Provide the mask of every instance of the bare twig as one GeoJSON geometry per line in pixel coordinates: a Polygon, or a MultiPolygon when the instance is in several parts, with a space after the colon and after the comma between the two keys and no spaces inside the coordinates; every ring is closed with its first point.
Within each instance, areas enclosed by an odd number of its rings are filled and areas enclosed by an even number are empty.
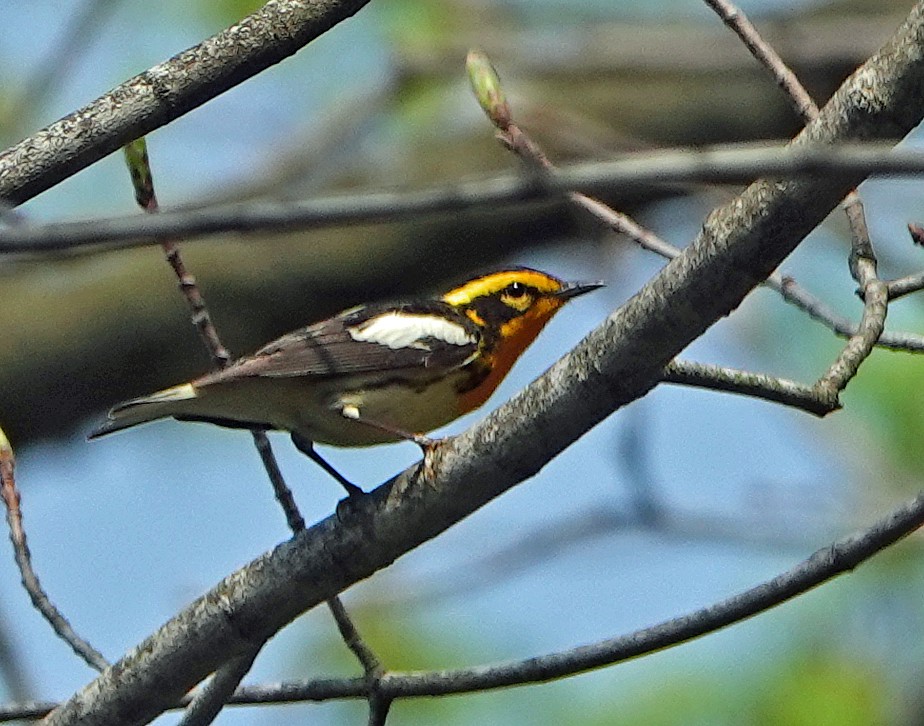
{"type": "Polygon", "coordinates": [[[853,215],[852,224],[855,231],[851,254],[851,266],[859,283],[864,304],[863,314],[856,333],[848,341],[845,347],[816,385],[819,390],[827,390],[833,393],[843,390],[872,351],[883,332],[888,308],[888,286],[877,277],[877,262],[870,242],[861,206],[858,198],[848,207],[848,214],[853,215]]]}
{"type": "MultiPolygon", "coordinates": [[[[629,634],[561,652],[514,662],[480,666],[475,668],[417,674],[387,673],[382,680],[383,691],[394,698],[470,692],[557,679],[594,668],[627,660],[688,641],[745,619],[780,604],[856,567],[884,549],[912,533],[924,523],[924,493],[898,508],[867,529],[824,547],[788,571],[739,594],[696,611],[629,634]]],[[[364,695],[365,684],[360,678],[306,682],[300,695],[312,700],[321,700],[322,693],[326,697],[345,697],[352,688],[360,688],[359,696],[364,695]]],[[[279,688],[292,696],[297,689],[293,683],[279,688]]]]}
{"type": "MultiPolygon", "coordinates": [[[[778,292],[785,301],[795,306],[840,336],[849,338],[858,334],[859,327],[833,309],[800,285],[794,278],[775,272],[761,284],[778,292]]],[[[594,199],[587,197],[582,202],[582,206],[603,222],[609,224],[614,230],[626,235],[644,249],[651,251],[668,259],[675,259],[682,251],[625,215],[594,199]]],[[[882,331],[875,343],[879,346],[909,352],[924,352],[924,336],[912,333],[882,331]]],[[[888,289],[890,298],[918,290],[919,283],[924,288],[924,272],[895,281],[895,294],[891,282],[888,289]]]]}
{"type": "Polygon", "coordinates": [[[369,726],[381,726],[385,723],[393,699],[384,694],[380,687],[385,671],[376,655],[362,639],[338,597],[328,601],[329,608],[333,615],[342,638],[347,646],[363,666],[369,706],[369,726]]]}
{"type": "MultiPolygon", "coordinates": [[[[191,701],[182,721],[185,726],[205,726],[213,721],[251,667],[263,644],[259,643],[241,654],[231,657],[220,666],[208,683],[191,701]]],[[[166,239],[160,242],[166,258],[178,280],[178,287],[185,298],[192,314],[192,320],[216,368],[223,369],[230,364],[231,356],[220,340],[194,276],[187,270],[178,245],[174,240],[166,239]]],[[[137,203],[146,213],[155,214],[159,209],[144,137],[131,142],[124,147],[124,157],[129,170],[137,203]]],[[[286,519],[296,532],[304,528],[304,521],[282,476],[265,432],[253,430],[252,435],[278,500],[282,506],[286,519]]]]}
{"type": "Polygon", "coordinates": [[[924,289],[924,272],[919,272],[889,281],[887,284],[889,301],[893,301],[907,295],[924,289]]]}
{"type": "MultiPolygon", "coordinates": [[[[177,278],[179,288],[187,302],[196,329],[216,368],[221,369],[229,365],[231,356],[220,340],[194,276],[188,271],[183,260],[176,240],[164,239],[161,243],[166,258],[177,278]]],[[[124,147],[125,160],[129,170],[137,203],[146,213],[153,214],[159,213],[159,204],[157,199],[145,140],[140,137],[124,147]]],[[[296,532],[304,528],[304,521],[282,476],[265,432],[253,429],[252,436],[265,467],[277,500],[280,504],[291,528],[296,532]]]]}
{"type": "MultiPolygon", "coordinates": [[[[888,287],[877,278],[876,260],[869,234],[862,201],[855,189],[845,199],[844,206],[851,232],[852,239],[849,266],[852,275],[859,284],[864,307],[860,324],[828,371],[815,384],[816,389],[836,396],[856,374],[861,364],[870,354],[883,333],[889,298],[888,287]]],[[[766,67],[789,98],[806,125],[819,116],[819,108],[796,77],[779,56],[761,37],[756,28],[730,0],[705,0],[739,36],[754,56],[766,67]]]]}
{"type": "Polygon", "coordinates": [[[691,363],[677,359],[665,368],[664,382],[745,395],[797,408],[821,417],[841,408],[837,396],[837,390],[831,391],[772,376],[712,365],[691,363]]]}
{"type": "Polygon", "coordinates": [[[924,152],[907,149],[893,149],[880,143],[852,143],[795,149],[762,143],[753,145],[740,144],[724,147],[666,149],[626,154],[609,161],[586,162],[548,169],[541,180],[525,179],[522,174],[504,174],[473,181],[462,181],[410,191],[381,191],[323,197],[299,201],[261,201],[164,210],[154,217],[133,215],[80,221],[0,226],[0,253],[42,253],[89,248],[121,249],[158,244],[163,240],[183,238],[185,242],[204,235],[233,232],[252,233],[291,231],[377,222],[390,222],[430,215],[445,215],[477,208],[548,200],[564,190],[598,193],[660,183],[745,183],[759,177],[813,177],[831,174],[917,175],[924,172],[924,152]]]}
{"type": "MultiPolygon", "coordinates": [[[[165,255],[177,279],[179,287],[190,309],[193,322],[210,356],[215,367],[220,369],[228,366],[231,356],[220,340],[194,276],[187,269],[183,261],[177,241],[173,239],[164,239],[160,242],[165,255]]],[[[123,148],[125,160],[130,174],[136,201],[143,210],[150,214],[157,214],[160,210],[155,191],[145,138],[141,137],[131,142],[123,148]]]]}
{"type": "Polygon", "coordinates": [[[209,726],[233,696],[241,681],[250,670],[257,655],[261,649],[262,645],[254,648],[250,651],[232,658],[225,663],[213,676],[191,699],[187,705],[179,726],[209,726]]]}
{"type": "MultiPolygon", "coordinates": [[[[827,378],[811,387],[769,376],[712,367],[700,367],[695,370],[687,364],[680,364],[677,369],[666,368],[667,382],[682,383],[754,396],[798,407],[821,416],[839,408],[837,394],[846,384],[846,378],[839,387],[830,388],[831,382],[827,378]]],[[[513,120],[510,107],[503,95],[499,79],[488,58],[480,51],[471,51],[467,60],[470,76],[475,94],[490,120],[495,124],[500,141],[520,157],[532,171],[543,174],[555,168],[540,147],[513,120]]],[[[566,196],[571,202],[587,211],[615,231],[628,235],[644,248],[673,259],[680,254],[680,250],[602,202],[579,192],[567,192],[566,196]]],[[[856,345],[847,344],[852,352],[848,359],[858,365],[865,357],[856,345]]],[[[764,283],[782,291],[785,284],[778,274],[774,274],[764,283]]],[[[874,331],[868,321],[863,331],[864,340],[874,331]]],[[[839,370],[848,371],[852,368],[841,366],[839,370]]],[[[861,225],[851,216],[852,224],[861,225]]],[[[802,298],[810,297],[802,290],[802,298]]]]}
{"type": "Polygon", "coordinates": [[[136,139],[166,124],[274,64],[290,56],[336,24],[356,13],[369,0],[326,0],[322,2],[305,2],[301,0],[277,0],[266,4],[234,25],[125,82],[100,98],[66,116],[0,154],[0,198],[19,204],[136,139]]]}
{"type": "Polygon", "coordinates": [[[804,121],[808,122],[818,115],[818,107],[794,74],[782,61],[776,52],[760,36],[756,28],[742,12],[733,4],[724,0],[704,0],[739,37],[757,60],[763,64],[772,74],[778,85],[792,102],[795,110],[804,121]]]}
{"type": "Polygon", "coordinates": [[[70,646],[76,654],[95,670],[102,671],[109,665],[106,659],[93,647],[76,633],[68,621],[50,600],[43,588],[32,566],[31,556],[22,522],[21,499],[14,478],[15,460],[13,450],[4,432],[0,429],[0,492],[7,510],[7,521],[14,550],[16,563],[20,571],[23,585],[35,607],[51,625],[56,634],[70,646]]]}
{"type": "MultiPolygon", "coordinates": [[[[859,327],[848,319],[842,316],[796,283],[793,278],[776,274],[767,280],[767,286],[777,289],[784,299],[805,312],[814,319],[830,328],[835,333],[843,337],[852,337],[858,333],[859,327]]],[[[924,336],[911,333],[885,331],[879,338],[877,345],[891,349],[917,353],[924,352],[924,336]]]]}
{"type": "MultiPolygon", "coordinates": [[[[728,0],[704,0],[739,37],[752,54],[769,72],[791,102],[804,123],[808,124],[818,117],[820,109],[796,76],[775,51],[760,35],[757,29],[737,6],[728,0]]],[[[845,199],[845,209],[852,232],[857,244],[863,244],[864,237],[868,246],[869,239],[861,200],[856,191],[852,191],[845,199]]],[[[851,272],[855,271],[851,261],[851,272]]]]}
{"type": "Polygon", "coordinates": [[[297,533],[305,528],[305,522],[295,502],[291,491],[284,479],[266,433],[258,430],[251,431],[254,443],[272,485],[276,498],[283,510],[289,527],[293,533],[297,533]]]}

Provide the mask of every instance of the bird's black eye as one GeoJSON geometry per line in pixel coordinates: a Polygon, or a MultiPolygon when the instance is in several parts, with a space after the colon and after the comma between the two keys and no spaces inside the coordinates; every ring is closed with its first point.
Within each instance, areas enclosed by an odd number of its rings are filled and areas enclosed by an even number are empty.
{"type": "Polygon", "coordinates": [[[522,297],[527,294],[527,286],[520,282],[513,282],[507,286],[504,292],[506,296],[514,298],[522,297]]]}

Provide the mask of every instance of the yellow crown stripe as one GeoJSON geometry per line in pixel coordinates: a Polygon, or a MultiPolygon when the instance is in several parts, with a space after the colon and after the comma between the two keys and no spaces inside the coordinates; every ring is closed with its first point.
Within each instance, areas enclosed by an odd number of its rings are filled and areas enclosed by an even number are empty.
{"type": "Polygon", "coordinates": [[[544,293],[558,292],[564,284],[556,278],[534,270],[524,269],[497,272],[474,279],[446,293],[441,299],[452,306],[464,306],[478,298],[494,294],[502,290],[512,283],[518,282],[532,287],[544,293]]]}

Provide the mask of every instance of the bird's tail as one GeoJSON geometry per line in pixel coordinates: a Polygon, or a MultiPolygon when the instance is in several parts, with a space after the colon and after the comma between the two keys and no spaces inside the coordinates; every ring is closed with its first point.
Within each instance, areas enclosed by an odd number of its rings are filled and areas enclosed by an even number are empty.
{"type": "Polygon", "coordinates": [[[126,401],[114,407],[109,413],[106,421],[89,434],[87,438],[92,439],[140,424],[181,413],[184,407],[182,403],[198,397],[192,384],[183,384],[147,396],[126,401]]]}

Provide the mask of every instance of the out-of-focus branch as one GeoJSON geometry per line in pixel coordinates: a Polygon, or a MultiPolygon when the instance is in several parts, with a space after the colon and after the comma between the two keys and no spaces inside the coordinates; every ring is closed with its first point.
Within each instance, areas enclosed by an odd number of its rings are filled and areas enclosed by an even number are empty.
{"type": "Polygon", "coordinates": [[[36,111],[41,110],[48,100],[69,77],[79,61],[80,57],[100,34],[99,30],[109,15],[116,9],[121,0],[84,0],[69,20],[63,33],[53,44],[51,50],[28,75],[23,84],[19,99],[10,106],[16,109],[16,119],[11,119],[15,128],[24,131],[22,121],[34,118],[36,111]]]}
{"type": "Polygon", "coordinates": [[[414,219],[427,215],[443,215],[482,208],[542,200],[566,191],[594,193],[673,183],[747,183],[758,177],[813,177],[831,174],[915,175],[924,172],[924,153],[875,143],[847,143],[830,146],[787,148],[767,144],[691,149],[676,149],[631,153],[614,160],[547,168],[541,179],[512,175],[441,185],[414,191],[383,191],[295,201],[224,204],[191,209],[161,210],[157,216],[125,216],[82,221],[0,226],[0,253],[36,253],[69,250],[85,246],[119,249],[156,244],[165,239],[188,238],[224,232],[278,232],[414,219]]]}

